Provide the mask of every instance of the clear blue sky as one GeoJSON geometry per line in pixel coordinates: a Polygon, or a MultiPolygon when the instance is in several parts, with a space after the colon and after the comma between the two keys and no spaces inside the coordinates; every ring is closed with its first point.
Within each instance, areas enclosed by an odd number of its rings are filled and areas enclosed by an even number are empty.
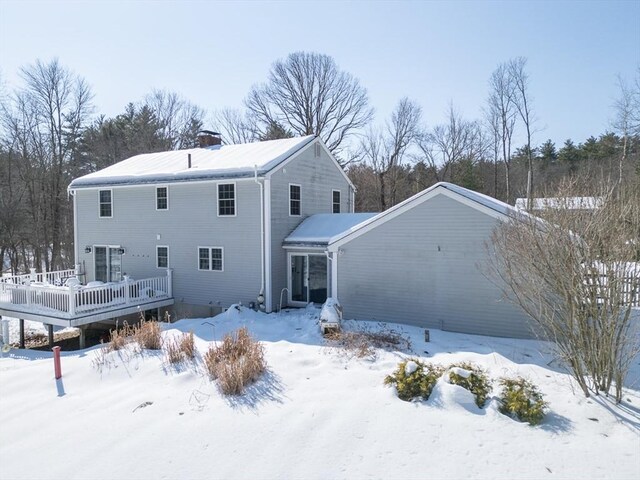
{"type": "Polygon", "coordinates": [[[425,121],[430,127],[442,121],[450,100],[468,119],[479,117],[487,96],[489,76],[498,64],[516,56],[527,56],[538,129],[533,143],[540,143],[549,137],[559,145],[568,137],[579,143],[608,129],[615,95],[617,73],[631,81],[640,63],[640,0],[614,1],[572,1],[432,2],[422,1],[372,2],[317,1],[277,2],[145,1],[56,1],[0,0],[0,71],[7,87],[19,85],[18,67],[57,56],[63,64],[84,77],[94,87],[96,111],[112,116],[122,112],[128,102],[139,100],[154,87],[176,91],[209,111],[223,107],[239,107],[252,84],[264,81],[273,61],[297,50],[314,51],[333,56],[341,68],[356,76],[367,89],[379,123],[386,119],[400,97],[409,96],[423,107],[425,121]]]}

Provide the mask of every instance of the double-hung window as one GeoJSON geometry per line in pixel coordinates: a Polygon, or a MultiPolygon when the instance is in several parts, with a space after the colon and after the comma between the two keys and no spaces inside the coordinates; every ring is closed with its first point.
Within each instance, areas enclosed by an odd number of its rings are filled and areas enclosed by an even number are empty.
{"type": "Polygon", "coordinates": [[[224,271],[223,254],[223,247],[198,247],[198,269],[208,271],[224,271]]]}
{"type": "Polygon", "coordinates": [[[108,218],[112,217],[112,190],[99,190],[99,216],[102,218],[108,218]]]}
{"type": "Polygon", "coordinates": [[[236,210],[235,184],[232,183],[228,184],[218,184],[218,216],[236,216],[236,210]]]}
{"type": "Polygon", "coordinates": [[[169,250],[168,246],[157,246],[156,249],[157,268],[169,268],[169,250]]]}
{"type": "Polygon", "coordinates": [[[335,215],[335,213],[340,213],[341,209],[341,191],[337,190],[333,190],[332,193],[332,211],[335,215]]]}
{"type": "Polygon", "coordinates": [[[290,216],[301,216],[301,189],[300,185],[290,184],[289,187],[290,216]]]}
{"type": "Polygon", "coordinates": [[[156,210],[169,210],[168,197],[168,187],[156,187],[156,210]]]}

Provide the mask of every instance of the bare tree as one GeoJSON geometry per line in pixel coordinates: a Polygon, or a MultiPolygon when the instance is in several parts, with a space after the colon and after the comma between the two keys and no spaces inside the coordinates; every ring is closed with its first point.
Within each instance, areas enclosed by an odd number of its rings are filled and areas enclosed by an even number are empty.
{"type": "Polygon", "coordinates": [[[414,102],[405,97],[401,99],[392,113],[390,121],[386,123],[384,130],[371,128],[362,140],[360,145],[362,158],[371,165],[376,174],[379,184],[379,206],[383,211],[395,203],[396,193],[396,182],[388,181],[390,176],[394,175],[397,168],[401,165],[405,152],[416,140],[419,134],[419,126],[421,115],[421,108],[414,102]]]}
{"type": "Polygon", "coordinates": [[[204,110],[188,101],[177,93],[164,90],[153,90],[152,93],[146,96],[143,103],[149,107],[153,112],[160,126],[160,136],[168,141],[170,149],[181,149],[193,147],[197,133],[203,126],[204,110]]]}
{"type": "Polygon", "coordinates": [[[489,145],[493,159],[493,197],[498,199],[498,163],[500,155],[501,127],[501,122],[498,110],[496,109],[494,105],[489,104],[488,108],[484,109],[484,118],[486,130],[489,132],[489,145]]]}
{"type": "Polygon", "coordinates": [[[62,252],[62,245],[70,245],[69,238],[72,234],[71,221],[72,213],[66,195],[66,187],[72,176],[71,166],[79,148],[79,140],[92,111],[92,94],[87,82],[64,67],[56,59],[48,63],[38,62],[21,70],[25,87],[15,93],[2,112],[3,144],[8,154],[19,158],[19,175],[26,188],[25,198],[30,219],[28,240],[33,257],[33,267],[57,268],[69,264],[71,252],[62,252]]]}
{"type": "Polygon", "coordinates": [[[623,178],[623,168],[626,161],[629,148],[630,137],[640,135],[640,66],[635,80],[630,86],[622,77],[618,76],[617,80],[619,91],[619,95],[614,104],[615,116],[611,126],[619,133],[622,139],[622,151],[619,160],[619,173],[618,182],[622,184],[623,178]]]}
{"type": "Polygon", "coordinates": [[[525,127],[526,133],[527,173],[527,184],[526,188],[527,206],[527,210],[532,210],[533,188],[533,151],[531,143],[534,118],[532,108],[532,104],[529,91],[529,76],[526,70],[527,59],[523,57],[519,57],[509,61],[508,66],[515,99],[514,103],[521,119],[525,127]]]}
{"type": "Polygon", "coordinates": [[[506,195],[507,201],[511,202],[510,174],[512,139],[514,131],[517,113],[513,81],[507,64],[500,64],[492,74],[489,82],[490,86],[490,92],[488,101],[490,110],[496,115],[499,120],[499,133],[502,150],[502,157],[505,167],[506,195]]]}
{"type": "Polygon", "coordinates": [[[435,126],[430,132],[425,132],[418,138],[417,145],[420,152],[420,160],[424,161],[435,173],[437,181],[450,180],[455,163],[463,161],[468,161],[474,164],[483,157],[486,149],[486,144],[481,126],[478,122],[465,120],[451,103],[448,112],[448,119],[447,123],[435,126]]]}
{"type": "Polygon", "coordinates": [[[254,120],[250,116],[238,109],[225,108],[214,112],[212,121],[215,129],[221,133],[223,142],[227,144],[234,144],[249,143],[255,141],[259,138],[258,128],[254,120]]]}
{"type": "Polygon", "coordinates": [[[640,300],[640,250],[637,240],[640,236],[640,187],[629,184],[620,197],[614,195],[613,184],[603,184],[597,193],[602,202],[600,207],[587,214],[575,210],[572,198],[582,183],[573,179],[564,183],[556,194],[562,200],[545,211],[545,221],[526,214],[516,216],[496,229],[489,248],[493,261],[490,268],[492,275],[504,289],[506,295],[531,317],[538,333],[555,344],[557,356],[566,364],[585,395],[602,392],[608,393],[615,383],[615,399],[620,402],[625,377],[634,359],[640,351],[640,333],[632,318],[632,306],[640,300]]]}
{"type": "Polygon", "coordinates": [[[367,92],[353,76],[339,69],[332,57],[316,53],[297,52],[289,55],[286,59],[277,61],[272,65],[267,83],[252,88],[245,102],[250,114],[254,116],[257,124],[261,129],[259,136],[272,124],[280,125],[298,135],[318,135],[335,155],[339,154],[344,141],[352,134],[366,125],[371,120],[373,113],[368,104],[367,92]]]}

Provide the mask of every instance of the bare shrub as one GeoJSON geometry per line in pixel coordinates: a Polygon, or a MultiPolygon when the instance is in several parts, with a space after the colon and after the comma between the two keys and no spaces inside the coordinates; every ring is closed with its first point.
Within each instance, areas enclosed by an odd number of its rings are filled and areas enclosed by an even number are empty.
{"type": "Polygon", "coordinates": [[[411,350],[411,342],[408,336],[404,335],[382,323],[380,323],[377,330],[365,324],[352,331],[340,330],[342,331],[333,331],[326,334],[325,338],[330,346],[339,348],[348,354],[348,356],[354,356],[358,358],[370,358],[375,359],[377,355],[376,350],[378,349],[391,350],[395,349],[400,350],[411,350]]]}
{"type": "Polygon", "coordinates": [[[602,392],[608,394],[615,384],[615,401],[621,402],[624,380],[634,359],[640,351],[640,336],[632,318],[632,307],[640,298],[640,213],[640,188],[636,185],[616,185],[604,182],[598,190],[586,189],[584,179],[571,179],[552,195],[560,200],[541,212],[546,222],[532,216],[518,215],[498,227],[494,233],[490,249],[490,273],[511,300],[521,307],[532,319],[538,334],[554,343],[557,357],[566,364],[585,395],[602,392]],[[586,193],[600,197],[600,207],[587,211],[574,208],[575,197],[586,193]]]}
{"type": "Polygon", "coordinates": [[[238,395],[243,393],[245,386],[255,381],[266,369],[263,346],[257,341],[251,337],[245,326],[235,332],[225,335],[220,345],[210,347],[204,356],[205,367],[211,378],[217,381],[222,392],[227,395],[238,395]]]}
{"type": "Polygon", "coordinates": [[[196,350],[195,347],[194,334],[191,330],[189,333],[184,333],[181,338],[179,347],[181,351],[187,359],[194,359],[196,350]]]}
{"type": "Polygon", "coordinates": [[[108,351],[116,351],[125,348],[130,341],[132,336],[134,332],[134,328],[133,328],[125,321],[120,329],[117,325],[114,329],[109,331],[109,338],[108,351]]]}
{"type": "Polygon", "coordinates": [[[142,320],[133,330],[133,337],[140,347],[140,348],[154,350],[160,350],[162,347],[162,340],[161,327],[159,323],[155,321],[150,321],[142,320]]]}
{"type": "Polygon", "coordinates": [[[179,363],[183,361],[184,357],[183,353],[180,347],[180,341],[176,339],[168,339],[165,343],[164,347],[166,355],[167,360],[170,364],[174,364],[179,363]]]}
{"type": "Polygon", "coordinates": [[[195,358],[195,352],[194,335],[192,331],[188,333],[184,333],[178,338],[173,338],[169,339],[164,342],[164,348],[166,353],[167,361],[172,364],[179,363],[186,359],[191,360],[195,358]]]}

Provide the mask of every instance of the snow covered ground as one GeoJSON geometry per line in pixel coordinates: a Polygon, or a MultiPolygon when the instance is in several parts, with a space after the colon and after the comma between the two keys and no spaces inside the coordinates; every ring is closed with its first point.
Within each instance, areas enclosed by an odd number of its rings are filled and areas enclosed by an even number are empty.
{"type": "Polygon", "coordinates": [[[212,319],[184,320],[164,327],[166,337],[193,329],[200,354],[225,333],[244,325],[264,344],[270,372],[241,397],[223,397],[203,371],[201,363],[170,366],[161,353],[146,351],[136,356],[122,351],[109,353],[100,368],[100,347],[62,354],[63,378],[55,382],[51,353],[14,349],[0,361],[0,479],[156,479],[303,478],[307,479],[424,478],[636,479],[640,477],[640,366],[636,361],[622,407],[601,398],[584,399],[548,354],[547,343],[465,335],[431,330],[430,343],[424,343],[424,331],[413,327],[401,327],[412,340],[413,353],[379,351],[375,359],[358,359],[326,346],[317,326],[318,309],[309,309],[268,315],[233,309],[212,319]],[[541,426],[532,428],[501,415],[492,403],[480,410],[443,391],[423,403],[403,403],[383,381],[407,355],[444,364],[470,360],[488,369],[494,380],[504,375],[524,375],[539,386],[552,408],[541,426]]]}

